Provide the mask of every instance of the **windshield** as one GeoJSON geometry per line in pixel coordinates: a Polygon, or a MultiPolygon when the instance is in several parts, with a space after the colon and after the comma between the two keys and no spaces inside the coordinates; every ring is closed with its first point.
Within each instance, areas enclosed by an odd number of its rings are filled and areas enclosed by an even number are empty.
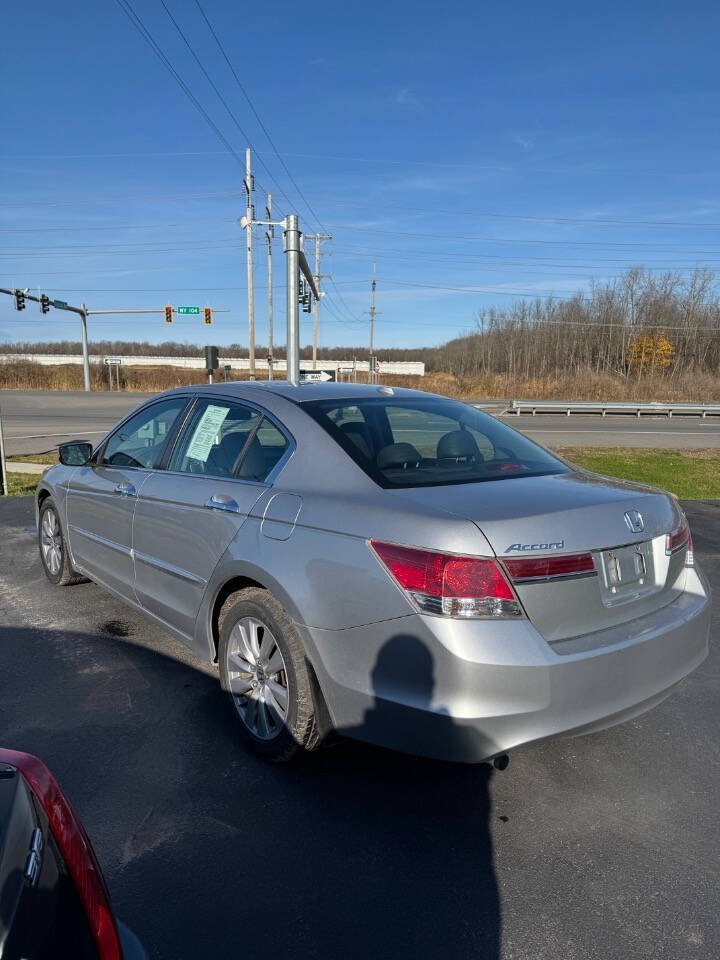
{"type": "Polygon", "coordinates": [[[311,401],[303,404],[303,408],[331,435],[369,476],[383,487],[409,487],[477,482],[570,472],[565,464],[519,433],[473,407],[445,398],[381,398],[311,401]]]}

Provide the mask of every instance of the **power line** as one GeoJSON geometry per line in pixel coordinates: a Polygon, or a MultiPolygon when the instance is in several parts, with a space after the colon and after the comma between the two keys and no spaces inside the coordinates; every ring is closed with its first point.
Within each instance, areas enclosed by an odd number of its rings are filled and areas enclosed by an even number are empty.
{"type": "MultiPolygon", "coordinates": [[[[519,165],[510,162],[480,163],[426,160],[413,157],[399,158],[344,156],[291,152],[285,151],[285,156],[303,159],[322,160],[341,163],[357,163],[396,166],[420,166],[472,170],[486,170],[506,172],[510,169],[519,169],[519,165]]],[[[222,151],[125,151],[112,152],[69,154],[6,154],[0,156],[0,161],[5,160],[13,161],[22,159],[37,160],[82,160],[112,158],[151,158],[213,156],[222,156],[222,151]]],[[[625,165],[621,167],[557,167],[553,168],[533,167],[522,167],[523,172],[563,174],[592,174],[632,176],[650,175],[679,177],[684,176],[717,176],[716,169],[696,170],[632,168],[625,165]]]]}
{"type": "Polygon", "coordinates": [[[224,146],[230,155],[242,166],[242,161],[240,157],[195,96],[151,35],[134,9],[129,0],[115,0],[126,14],[136,29],[166,67],[184,92],[224,146]]]}
{"type": "MultiPolygon", "coordinates": [[[[224,97],[213,80],[182,29],[175,18],[164,0],[159,0],[171,21],[199,67],[237,128],[246,141],[250,148],[254,150],[252,143],[250,139],[224,97]]],[[[259,158],[261,164],[288,204],[292,207],[292,203],[263,160],[259,158]]]]}
{"type": "MultiPolygon", "coordinates": [[[[613,247],[652,248],[662,252],[671,252],[681,250],[701,256],[719,254],[720,250],[695,250],[693,244],[641,241],[595,241],[559,240],[512,237],[489,237],[434,234],[439,240],[448,241],[526,245],[548,245],[570,247],[613,247]]],[[[230,223],[235,221],[231,218],[198,218],[176,222],[106,224],[100,225],[92,224],[84,225],[72,224],[50,227],[0,227],[0,233],[34,233],[74,231],[93,231],[178,228],[201,223],[230,223]]],[[[427,239],[427,233],[416,233],[404,231],[395,231],[361,226],[335,224],[335,229],[361,232],[427,239]]]]}
{"type": "Polygon", "coordinates": [[[407,281],[395,278],[385,277],[386,281],[414,288],[424,288],[452,292],[509,295],[537,298],[545,297],[553,299],[567,299],[572,300],[577,299],[588,300],[592,298],[579,293],[575,294],[557,294],[551,291],[502,290],[490,287],[463,287],[433,284],[411,281],[407,281]]]}
{"type": "Polygon", "coordinates": [[[340,282],[348,282],[346,281],[337,281],[332,277],[330,277],[330,281],[343,307],[351,320],[356,320],[360,314],[356,314],[350,309],[337,285],[340,282]]]}
{"type": "Polygon", "coordinates": [[[18,232],[27,233],[79,231],[83,232],[100,230],[159,229],[183,227],[190,225],[202,223],[225,223],[234,222],[232,218],[202,218],[166,223],[156,223],[97,225],[80,225],[74,224],[49,227],[8,227],[0,226],[0,233],[14,233],[18,232]]]}
{"type": "MultiPolygon", "coordinates": [[[[706,222],[665,219],[659,220],[627,218],[591,217],[539,216],[521,213],[515,214],[478,210],[454,210],[435,207],[420,207],[383,201],[381,205],[385,208],[421,213],[426,216],[430,213],[451,216],[486,217],[492,219],[498,219],[561,224],[575,224],[610,226],[676,226],[720,229],[720,222],[706,222]]],[[[363,208],[369,207],[367,202],[324,197],[324,203],[363,208]]]]}
{"type": "MultiPolygon", "coordinates": [[[[471,236],[455,234],[450,235],[433,233],[436,239],[445,241],[487,243],[485,242],[535,245],[540,244],[567,246],[650,247],[666,249],[668,244],[638,241],[595,241],[559,240],[471,236]]],[[[357,226],[345,224],[329,224],[336,229],[387,235],[426,239],[428,233],[417,233],[405,231],[396,231],[364,226],[357,226]]],[[[688,244],[673,244],[677,248],[682,248],[688,244]]]]}
{"type": "MultiPolygon", "coordinates": [[[[226,51],[199,0],[194,0],[202,16],[238,86],[263,132],[274,153],[298,194],[316,222],[324,230],[325,228],[294,178],[285,161],[279,152],[270,134],[239,77],[226,51]]],[[[259,159],[261,154],[257,153],[259,159]]]]}
{"type": "Polygon", "coordinates": [[[0,198],[0,202],[4,208],[16,206],[23,208],[33,205],[40,206],[44,208],[56,206],[101,205],[116,203],[125,203],[129,200],[158,201],[219,200],[223,200],[239,198],[241,194],[236,190],[227,190],[229,191],[200,194],[121,194],[93,198],[83,197],[77,197],[71,200],[52,197],[38,200],[35,194],[33,199],[22,200],[16,199],[16,195],[0,198]]]}

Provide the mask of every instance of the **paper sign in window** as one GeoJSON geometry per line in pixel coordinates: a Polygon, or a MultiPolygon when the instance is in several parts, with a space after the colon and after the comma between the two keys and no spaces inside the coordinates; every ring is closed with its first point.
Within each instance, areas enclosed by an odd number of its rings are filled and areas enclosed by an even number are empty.
{"type": "Polygon", "coordinates": [[[229,412],[229,408],[210,404],[206,408],[195,429],[185,456],[205,463],[214,444],[223,423],[229,412]]]}

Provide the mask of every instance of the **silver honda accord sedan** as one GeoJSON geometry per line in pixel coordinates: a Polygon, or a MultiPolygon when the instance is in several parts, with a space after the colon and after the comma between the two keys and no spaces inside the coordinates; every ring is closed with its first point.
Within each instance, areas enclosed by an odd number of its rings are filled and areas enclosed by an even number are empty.
{"type": "Polygon", "coordinates": [[[45,473],[36,491],[40,557],[49,580],[63,586],[87,577],[138,609],[217,667],[241,736],[254,750],[277,761],[314,748],[332,731],[415,754],[467,762],[490,760],[521,744],[552,736],[592,732],[638,715],[661,701],[707,655],[710,613],[708,584],[694,560],[687,521],[676,499],[660,491],[579,471],[480,409],[415,390],[348,384],[291,384],[276,381],[187,387],[160,394],[129,415],[94,448],[78,441],[60,447],[60,462],[45,473]]]}

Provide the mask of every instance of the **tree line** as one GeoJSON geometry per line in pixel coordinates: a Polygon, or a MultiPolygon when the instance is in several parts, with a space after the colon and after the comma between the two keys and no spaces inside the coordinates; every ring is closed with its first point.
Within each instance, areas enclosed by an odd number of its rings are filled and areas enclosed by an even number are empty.
{"type": "MultiPolygon", "coordinates": [[[[659,377],[674,378],[694,373],[717,374],[720,369],[720,304],[714,271],[700,266],[688,275],[671,272],[657,274],[638,266],[616,279],[591,284],[589,291],[565,298],[522,299],[507,307],[491,307],[477,312],[474,331],[435,347],[376,349],[381,360],[424,360],[427,372],[447,372],[459,377],[499,374],[511,378],[543,377],[591,372],[631,378],[659,377]]],[[[93,341],[90,346],[92,354],[136,356],[197,356],[203,353],[202,345],[168,341],[157,344],[119,340],[93,341]]],[[[2,344],[5,353],[80,354],[80,343],[75,341],[2,344]]],[[[367,346],[318,348],[318,359],[365,359],[367,346]]],[[[247,346],[232,344],[221,348],[223,358],[247,358],[247,346]]],[[[300,351],[303,361],[312,358],[309,345],[300,351]]],[[[258,345],[255,356],[264,357],[268,349],[258,345]]],[[[283,347],[274,349],[275,357],[284,358],[283,347]]]]}

